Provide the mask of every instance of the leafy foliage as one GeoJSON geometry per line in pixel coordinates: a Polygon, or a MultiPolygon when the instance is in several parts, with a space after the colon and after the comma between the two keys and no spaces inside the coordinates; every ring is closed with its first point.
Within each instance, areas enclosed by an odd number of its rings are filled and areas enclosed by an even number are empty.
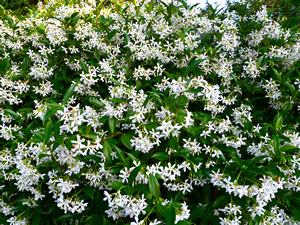
{"type": "MultiPolygon", "coordinates": [[[[260,1],[232,3],[223,11],[217,11],[209,5],[204,11],[183,1],[154,0],[136,1],[52,1],[42,4],[28,16],[13,16],[2,8],[0,20],[0,143],[0,224],[109,224],[151,225],[232,224],[297,224],[299,220],[300,121],[300,59],[298,3],[292,0],[266,1],[264,6],[260,1]]],[[[21,1],[13,5],[8,2],[1,3],[7,10],[29,5],[35,2],[21,1]]]]}

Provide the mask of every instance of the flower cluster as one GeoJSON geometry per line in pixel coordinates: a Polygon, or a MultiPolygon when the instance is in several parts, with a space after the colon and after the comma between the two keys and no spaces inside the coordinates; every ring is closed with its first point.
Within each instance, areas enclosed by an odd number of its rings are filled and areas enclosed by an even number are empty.
{"type": "Polygon", "coordinates": [[[150,0],[127,1],[121,4],[113,3],[107,8],[104,2],[99,3],[95,0],[65,1],[52,0],[45,4],[39,4],[39,11],[21,19],[7,14],[0,16],[0,189],[0,224],[96,224],[100,220],[105,224],[151,225],[232,224],[299,224],[300,158],[300,76],[300,33],[283,25],[282,21],[262,5],[258,11],[249,3],[234,3],[219,13],[209,6],[205,11],[191,6],[184,1],[150,0]]]}

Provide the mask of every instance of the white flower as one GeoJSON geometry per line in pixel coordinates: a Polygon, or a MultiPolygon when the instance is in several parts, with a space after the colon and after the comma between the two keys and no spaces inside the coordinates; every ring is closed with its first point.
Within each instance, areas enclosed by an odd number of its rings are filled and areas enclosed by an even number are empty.
{"type": "Polygon", "coordinates": [[[161,125],[156,128],[157,130],[161,132],[161,137],[164,137],[165,139],[171,136],[175,137],[179,136],[180,130],[182,127],[182,126],[178,124],[172,125],[172,121],[162,121],[161,125]]]}
{"type": "Polygon", "coordinates": [[[34,87],[34,92],[37,94],[39,94],[44,97],[50,94],[50,93],[54,93],[54,88],[53,90],[52,83],[49,81],[42,81],[39,86],[34,87]]]}
{"type": "Polygon", "coordinates": [[[162,224],[162,222],[157,220],[156,218],[154,221],[150,221],[149,225],[157,225],[162,224]]]}
{"type": "Polygon", "coordinates": [[[77,183],[75,183],[71,181],[64,181],[63,179],[59,178],[57,182],[58,182],[57,185],[58,189],[59,187],[60,193],[69,193],[75,188],[80,185],[77,183]]]}
{"type": "Polygon", "coordinates": [[[179,221],[183,221],[189,219],[190,215],[190,211],[187,206],[186,202],[183,202],[181,205],[180,211],[178,215],[176,212],[176,218],[175,223],[176,225],[179,221]]]}
{"type": "Polygon", "coordinates": [[[202,147],[200,146],[200,142],[199,144],[195,138],[193,141],[189,138],[188,140],[184,139],[183,138],[184,143],[183,147],[189,150],[192,155],[196,155],[200,153],[202,151],[202,147]]]}
{"type": "Polygon", "coordinates": [[[141,132],[139,132],[138,137],[135,137],[131,139],[131,143],[132,147],[133,147],[138,151],[142,152],[143,153],[148,153],[155,145],[155,143],[151,141],[150,137],[146,134],[144,134],[141,132]]]}
{"type": "Polygon", "coordinates": [[[146,213],[145,208],[146,210],[147,204],[143,195],[139,198],[135,198],[127,195],[123,195],[118,192],[111,194],[105,191],[104,194],[105,195],[104,200],[108,202],[109,209],[105,211],[107,213],[108,217],[112,217],[114,221],[115,220],[116,220],[123,217],[127,217],[134,218],[136,222],[138,219],[139,215],[144,214],[146,213]]]}

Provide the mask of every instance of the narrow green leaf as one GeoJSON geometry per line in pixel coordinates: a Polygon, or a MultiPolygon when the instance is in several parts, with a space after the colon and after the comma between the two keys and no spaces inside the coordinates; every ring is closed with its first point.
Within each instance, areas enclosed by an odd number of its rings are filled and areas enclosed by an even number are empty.
{"type": "Polygon", "coordinates": [[[278,112],[274,119],[274,126],[276,131],[279,131],[282,127],[283,122],[283,118],[281,114],[279,113],[278,112]]]}
{"type": "Polygon", "coordinates": [[[280,146],[279,150],[284,152],[288,152],[299,151],[299,148],[296,147],[292,145],[285,145],[281,147],[280,146]]]}
{"type": "Polygon", "coordinates": [[[162,100],[161,97],[158,92],[152,91],[150,92],[149,93],[149,98],[152,98],[157,104],[161,105],[162,104],[162,100]]]}
{"type": "Polygon", "coordinates": [[[24,58],[22,63],[22,67],[20,68],[22,68],[22,72],[25,73],[27,72],[29,65],[29,57],[27,56],[25,57],[24,58]]]}
{"type": "Polygon", "coordinates": [[[177,106],[181,108],[185,107],[188,103],[189,101],[187,97],[182,95],[183,96],[179,96],[177,99],[177,106]]]}
{"type": "Polygon", "coordinates": [[[65,103],[63,104],[66,104],[68,100],[72,95],[77,84],[72,84],[68,89],[64,96],[63,102],[65,103]]]}
{"type": "Polygon", "coordinates": [[[103,225],[103,215],[93,214],[94,215],[90,215],[87,217],[86,218],[84,222],[84,224],[93,225],[103,225]]]}
{"type": "Polygon", "coordinates": [[[188,5],[186,0],[179,0],[179,3],[180,1],[182,5],[183,5],[185,9],[188,9],[188,5]]]}
{"type": "Polygon", "coordinates": [[[75,26],[76,24],[79,20],[80,19],[79,12],[76,12],[72,14],[70,18],[69,23],[71,26],[75,26]]]}
{"type": "Polygon", "coordinates": [[[125,33],[124,36],[124,42],[125,46],[127,46],[129,42],[130,39],[128,33],[125,33]]]}
{"type": "Polygon", "coordinates": [[[168,208],[169,208],[168,212],[168,216],[166,222],[167,225],[175,225],[176,215],[176,210],[174,206],[173,202],[171,202],[168,208]]]}
{"type": "Polygon", "coordinates": [[[276,78],[281,84],[282,80],[282,73],[277,70],[278,69],[272,68],[273,72],[276,77],[276,78]]]}
{"type": "Polygon", "coordinates": [[[107,35],[107,39],[110,40],[113,38],[118,31],[119,30],[114,30],[110,31],[107,35]]]}
{"type": "Polygon", "coordinates": [[[125,185],[122,183],[124,182],[114,181],[109,184],[109,185],[112,189],[117,190],[118,190],[125,185]]]}
{"type": "Polygon", "coordinates": [[[88,73],[89,70],[87,65],[84,60],[80,59],[80,65],[82,69],[85,73],[88,73]]]}
{"type": "Polygon", "coordinates": [[[142,167],[142,165],[137,166],[135,169],[133,169],[128,178],[128,184],[131,185],[132,185],[137,175],[141,169],[142,167]]]}
{"type": "Polygon", "coordinates": [[[187,75],[194,71],[198,66],[200,62],[204,61],[204,59],[192,59],[188,66],[184,72],[184,75],[187,75]]]}
{"type": "Polygon", "coordinates": [[[272,145],[276,153],[278,151],[280,143],[280,137],[277,135],[273,135],[272,138],[272,145]]]}
{"type": "Polygon", "coordinates": [[[45,137],[44,142],[46,143],[50,140],[52,133],[53,123],[51,119],[49,120],[48,121],[45,126],[45,137]]]}
{"type": "Polygon", "coordinates": [[[122,150],[116,146],[114,145],[113,147],[116,151],[118,155],[118,156],[122,161],[125,165],[126,163],[126,159],[124,154],[122,150]]]}
{"type": "Polygon", "coordinates": [[[93,199],[94,198],[95,188],[90,186],[85,186],[83,190],[86,196],[87,196],[91,199],[93,199]]]}
{"type": "Polygon", "coordinates": [[[156,159],[160,161],[164,161],[168,159],[169,159],[169,155],[165,152],[155,152],[157,153],[153,154],[151,158],[152,158],[156,159]]]}
{"type": "Polygon", "coordinates": [[[173,225],[175,224],[176,216],[176,209],[175,209],[173,201],[171,199],[171,202],[166,206],[160,205],[162,204],[157,204],[156,207],[158,213],[163,217],[166,222],[167,225],[173,225]]]}
{"type": "Polygon", "coordinates": [[[220,196],[214,201],[213,206],[214,209],[220,208],[224,206],[230,201],[230,197],[226,195],[222,195],[220,196]]]}
{"type": "Polygon", "coordinates": [[[257,66],[260,67],[264,65],[265,63],[265,55],[264,55],[260,57],[259,57],[257,61],[257,66]]]}
{"type": "Polygon", "coordinates": [[[131,145],[131,142],[130,141],[132,137],[132,135],[127,133],[124,133],[121,137],[121,141],[124,146],[125,146],[129,149],[133,149],[131,145]]]}
{"type": "Polygon", "coordinates": [[[200,135],[201,132],[203,128],[202,128],[198,126],[190,126],[192,127],[184,128],[184,130],[188,132],[188,133],[193,135],[193,137],[195,137],[199,135],[200,135]]]}
{"type": "Polygon", "coordinates": [[[9,58],[4,58],[6,59],[0,60],[0,72],[3,72],[4,73],[8,71],[10,67],[10,63],[9,58]]]}
{"type": "Polygon", "coordinates": [[[132,161],[138,161],[137,157],[130,153],[125,152],[130,158],[132,161]]]}
{"type": "Polygon", "coordinates": [[[30,224],[35,225],[39,225],[41,222],[41,214],[42,216],[41,210],[41,206],[39,205],[33,210],[32,219],[32,223],[30,224]]]}
{"type": "Polygon", "coordinates": [[[112,150],[110,143],[107,141],[105,141],[103,145],[103,153],[105,157],[108,162],[111,162],[112,160],[111,156],[112,150]]]}
{"type": "Polygon", "coordinates": [[[112,134],[114,132],[117,124],[117,119],[114,117],[113,117],[109,119],[108,124],[109,122],[109,127],[112,134]]]}
{"type": "Polygon", "coordinates": [[[99,107],[103,107],[104,105],[101,101],[95,98],[92,97],[88,99],[89,102],[94,105],[99,107]]]}
{"type": "Polygon", "coordinates": [[[127,101],[127,100],[120,98],[114,98],[110,99],[111,102],[118,103],[123,103],[127,101]]]}
{"type": "Polygon", "coordinates": [[[158,198],[160,195],[160,187],[159,183],[157,179],[154,175],[150,175],[149,178],[149,188],[152,195],[156,198],[158,198]]]}
{"type": "Polygon", "coordinates": [[[4,112],[12,116],[14,116],[12,117],[18,121],[20,121],[21,118],[20,115],[17,114],[17,113],[10,109],[4,109],[4,112]]]}
{"type": "Polygon", "coordinates": [[[6,15],[5,19],[8,23],[11,29],[12,27],[14,29],[15,28],[15,24],[13,19],[11,18],[13,17],[7,16],[6,15]]]}
{"type": "Polygon", "coordinates": [[[63,107],[61,105],[57,104],[53,104],[49,105],[50,107],[47,111],[45,115],[44,116],[43,121],[46,121],[51,117],[58,111],[63,109],[63,107]]]}

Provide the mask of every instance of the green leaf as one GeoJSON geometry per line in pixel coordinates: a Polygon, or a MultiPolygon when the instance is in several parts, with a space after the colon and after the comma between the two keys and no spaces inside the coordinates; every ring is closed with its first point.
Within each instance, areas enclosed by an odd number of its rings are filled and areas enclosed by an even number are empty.
{"type": "Polygon", "coordinates": [[[68,100],[72,95],[76,86],[78,85],[76,84],[72,84],[68,89],[64,96],[63,100],[64,104],[66,104],[68,100]]]}
{"type": "Polygon", "coordinates": [[[169,155],[165,152],[155,152],[157,153],[153,154],[151,158],[152,158],[156,159],[160,161],[164,161],[168,159],[169,159],[169,155]]]}
{"type": "Polygon", "coordinates": [[[137,158],[137,157],[130,153],[125,152],[130,158],[132,161],[139,161],[137,158]]]}
{"type": "Polygon", "coordinates": [[[111,133],[114,133],[117,123],[117,119],[115,117],[111,117],[113,118],[110,118],[108,122],[109,124],[109,126],[111,133]]]}
{"type": "Polygon", "coordinates": [[[107,35],[108,40],[111,40],[115,35],[118,31],[119,30],[114,30],[110,31],[107,35]]]}
{"type": "Polygon", "coordinates": [[[300,221],[300,208],[293,208],[292,211],[292,215],[293,219],[297,220],[295,221],[300,221]]]}
{"type": "Polygon", "coordinates": [[[149,131],[154,130],[158,125],[159,127],[159,123],[157,122],[151,122],[149,123],[148,123],[144,125],[145,129],[147,129],[149,131]]]}
{"type": "Polygon", "coordinates": [[[88,99],[89,102],[94,105],[99,107],[103,107],[104,105],[101,101],[95,98],[92,97],[88,99]]]}
{"type": "Polygon", "coordinates": [[[36,27],[37,32],[44,35],[45,33],[46,28],[44,24],[40,24],[40,25],[36,27]]]}
{"type": "Polygon", "coordinates": [[[121,182],[117,181],[114,181],[109,184],[109,185],[112,189],[117,190],[118,190],[125,185],[121,182]]]}
{"type": "Polygon", "coordinates": [[[114,145],[113,147],[116,151],[118,155],[118,157],[122,160],[125,165],[126,163],[126,159],[124,154],[122,150],[116,146],[114,145]]]}
{"type": "Polygon", "coordinates": [[[131,144],[130,140],[132,139],[132,135],[127,133],[124,133],[121,137],[121,141],[123,145],[127,147],[128,149],[132,150],[133,148],[131,145],[131,144]]]}
{"type": "Polygon", "coordinates": [[[287,88],[287,90],[289,90],[291,94],[292,95],[296,95],[294,94],[298,92],[296,90],[294,86],[294,84],[293,86],[290,82],[286,81],[285,80],[284,84],[287,88]]]}
{"type": "Polygon", "coordinates": [[[187,97],[182,95],[178,97],[177,100],[177,106],[181,108],[183,108],[187,105],[189,101],[187,97]]]}
{"type": "Polygon", "coordinates": [[[176,216],[176,210],[174,206],[173,201],[172,201],[167,205],[169,206],[163,206],[160,204],[156,207],[159,214],[165,219],[166,223],[166,225],[173,225],[175,224],[176,216]]]}
{"type": "Polygon", "coordinates": [[[212,191],[210,186],[208,185],[204,185],[204,188],[203,186],[202,190],[204,201],[205,203],[209,203],[211,198],[211,193],[212,191]]]}
{"type": "Polygon", "coordinates": [[[260,67],[264,65],[265,64],[265,60],[266,56],[264,55],[260,57],[259,57],[257,61],[257,66],[260,67]]]}
{"type": "Polygon", "coordinates": [[[149,175],[149,188],[152,195],[156,198],[158,198],[160,195],[160,187],[159,183],[157,179],[154,175],[149,175]]]}
{"type": "Polygon", "coordinates": [[[22,64],[22,68],[21,66],[22,70],[22,71],[25,75],[27,71],[29,66],[29,57],[25,56],[27,57],[24,57],[22,64]]]}
{"type": "Polygon", "coordinates": [[[141,169],[142,167],[142,165],[137,166],[135,169],[132,170],[128,178],[128,184],[131,185],[132,185],[137,175],[141,169]]]}
{"type": "Polygon", "coordinates": [[[58,104],[51,104],[49,105],[50,107],[45,114],[43,120],[44,122],[48,120],[51,117],[58,111],[63,109],[63,106],[58,104]]]}
{"type": "Polygon", "coordinates": [[[9,69],[10,67],[10,63],[9,58],[4,58],[6,59],[0,60],[0,72],[6,73],[9,69]]]}
{"type": "Polygon", "coordinates": [[[278,149],[281,151],[286,152],[290,152],[299,151],[299,148],[296,147],[292,145],[286,145],[282,146],[278,149]]]}
{"type": "Polygon", "coordinates": [[[288,101],[284,102],[281,106],[281,108],[284,113],[282,114],[288,114],[288,111],[291,111],[293,109],[293,105],[291,101],[288,101]]]}
{"type": "Polygon", "coordinates": [[[85,219],[84,223],[85,222],[84,224],[91,225],[101,225],[105,224],[103,222],[103,215],[93,214],[94,215],[90,215],[85,219]]]}
{"type": "Polygon", "coordinates": [[[273,72],[276,77],[276,78],[281,84],[282,80],[282,73],[277,70],[278,69],[272,68],[273,72]]]}
{"type": "Polygon", "coordinates": [[[36,207],[33,211],[32,218],[32,223],[30,224],[35,225],[39,225],[41,221],[41,215],[42,217],[41,211],[41,207],[40,205],[36,207]]]}
{"type": "Polygon", "coordinates": [[[53,123],[51,119],[49,120],[48,121],[45,126],[45,136],[44,143],[46,143],[50,140],[52,133],[53,123]]]}
{"type": "Polygon", "coordinates": [[[85,73],[88,73],[89,71],[89,69],[87,65],[84,60],[80,59],[80,65],[82,69],[85,73]]]}
{"type": "Polygon", "coordinates": [[[193,117],[195,120],[204,121],[208,121],[210,120],[212,116],[208,113],[198,112],[193,112],[193,117]]]}
{"type": "Polygon", "coordinates": [[[91,199],[93,199],[94,198],[95,188],[90,186],[85,186],[83,190],[86,196],[87,196],[91,199]]]}
{"type": "Polygon", "coordinates": [[[153,99],[157,104],[161,105],[162,104],[162,100],[160,94],[159,93],[154,91],[150,91],[149,94],[149,98],[153,99]]]}
{"type": "Polygon", "coordinates": [[[178,139],[175,137],[170,137],[168,143],[169,146],[174,149],[178,149],[179,147],[178,139]]]}
{"type": "Polygon", "coordinates": [[[69,20],[69,24],[72,26],[75,26],[80,18],[79,13],[80,12],[74,12],[71,16],[69,20]]]}
{"type": "Polygon", "coordinates": [[[127,101],[127,100],[120,98],[111,98],[110,101],[116,103],[123,103],[127,101]]]}
{"type": "Polygon", "coordinates": [[[204,59],[192,59],[188,66],[184,72],[184,75],[187,75],[194,71],[202,61],[206,60],[204,59]]]}
{"type": "Polygon", "coordinates": [[[103,153],[105,157],[108,162],[112,162],[111,153],[112,153],[112,149],[110,143],[107,141],[105,141],[103,145],[103,153]]]}
{"type": "Polygon", "coordinates": [[[18,121],[20,121],[21,118],[20,115],[13,111],[14,110],[8,109],[4,109],[4,112],[10,115],[15,119],[18,121]]]}
{"type": "Polygon", "coordinates": [[[282,127],[283,122],[283,118],[281,114],[279,113],[278,112],[274,119],[274,126],[276,131],[279,131],[282,127]]]}
{"type": "Polygon", "coordinates": [[[128,33],[125,33],[124,36],[124,42],[125,46],[127,46],[129,42],[130,39],[128,33]]]}
{"type": "Polygon", "coordinates": [[[230,201],[230,197],[227,195],[222,195],[220,196],[215,200],[213,204],[213,208],[218,209],[216,208],[220,208],[224,206],[230,201]]]}
{"type": "Polygon", "coordinates": [[[188,132],[188,133],[193,135],[193,137],[195,137],[199,135],[200,135],[200,134],[202,130],[202,128],[197,126],[190,126],[192,127],[184,128],[184,130],[188,132]]]}
{"type": "Polygon", "coordinates": [[[188,9],[188,5],[186,0],[179,0],[179,2],[183,5],[185,9],[188,9]]]}
{"type": "Polygon", "coordinates": [[[94,53],[94,56],[99,62],[101,58],[101,55],[99,51],[100,50],[95,49],[93,53],[94,53]]]}
{"type": "Polygon", "coordinates": [[[206,208],[207,204],[203,204],[205,205],[202,205],[193,209],[192,210],[190,218],[191,220],[195,220],[199,218],[206,218],[207,216],[207,212],[206,208]]]}
{"type": "Polygon", "coordinates": [[[272,145],[276,153],[278,151],[280,143],[280,137],[277,135],[273,135],[272,138],[272,145]]]}

